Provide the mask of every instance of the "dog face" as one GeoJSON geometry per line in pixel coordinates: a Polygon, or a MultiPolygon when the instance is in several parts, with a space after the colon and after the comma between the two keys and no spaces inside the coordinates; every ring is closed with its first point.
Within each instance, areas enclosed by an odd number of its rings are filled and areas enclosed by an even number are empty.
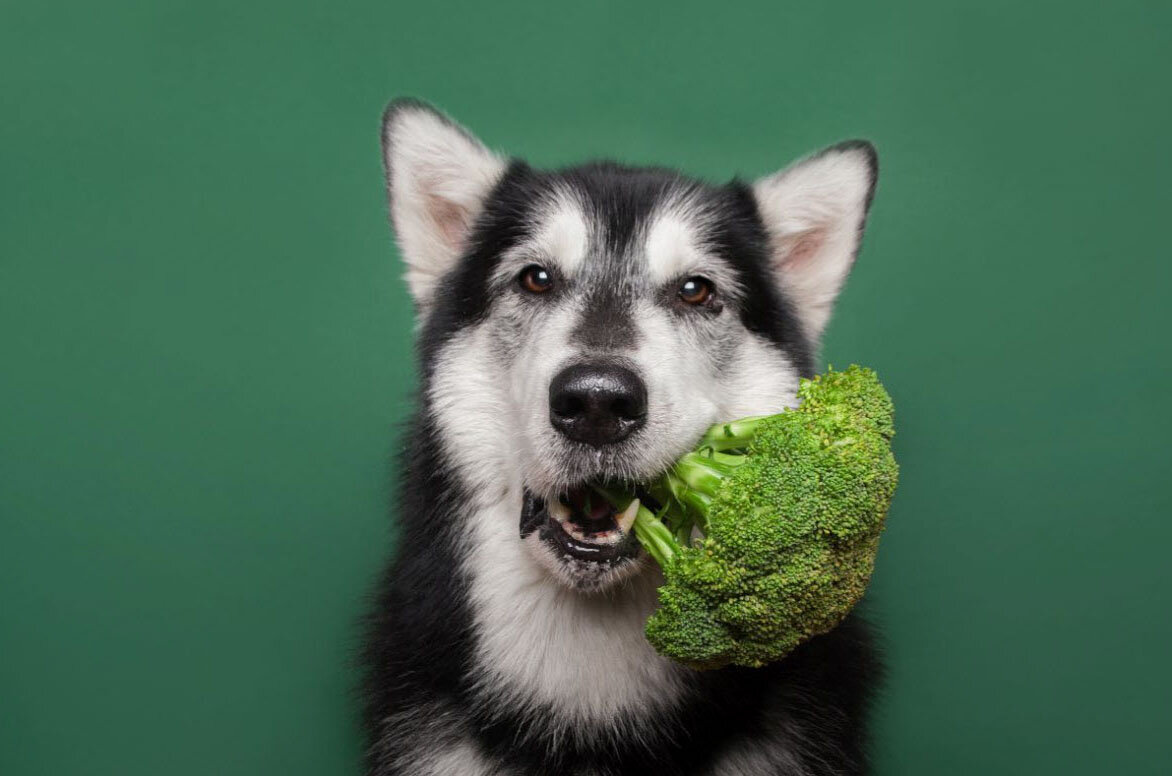
{"type": "Polygon", "coordinates": [[[383,141],[392,219],[420,318],[427,403],[446,454],[463,480],[460,485],[487,505],[511,498],[519,504],[515,522],[487,529],[510,532],[553,577],[578,590],[601,590],[621,583],[644,565],[627,521],[588,485],[645,480],[662,472],[714,422],[775,412],[792,405],[800,376],[812,373],[812,352],[856,253],[876,177],[876,159],[871,145],[855,141],[830,148],[753,184],[709,185],[666,170],[596,163],[548,173],[497,156],[449,119],[417,101],[393,102],[384,119],[383,141]]]}

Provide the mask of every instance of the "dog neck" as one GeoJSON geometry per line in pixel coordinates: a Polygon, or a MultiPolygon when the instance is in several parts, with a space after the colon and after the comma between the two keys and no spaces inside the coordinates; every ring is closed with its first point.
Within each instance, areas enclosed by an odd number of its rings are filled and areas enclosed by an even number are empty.
{"type": "Polygon", "coordinates": [[[686,671],[655,653],[643,635],[644,623],[656,604],[656,589],[661,580],[657,570],[650,567],[614,590],[588,593],[567,588],[540,565],[518,536],[517,526],[521,498],[518,492],[474,512],[464,555],[475,634],[474,658],[478,666],[477,691],[502,702],[512,712],[553,715],[569,730],[622,724],[627,720],[667,713],[681,700],[687,685],[686,671]]]}

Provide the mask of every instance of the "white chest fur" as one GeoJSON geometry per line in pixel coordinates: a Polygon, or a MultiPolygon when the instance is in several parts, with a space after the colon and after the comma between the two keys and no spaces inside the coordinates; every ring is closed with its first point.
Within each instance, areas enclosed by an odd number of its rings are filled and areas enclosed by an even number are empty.
{"type": "MultiPolygon", "coordinates": [[[[511,712],[554,714],[564,730],[601,725],[628,726],[622,721],[666,714],[677,704],[685,687],[685,671],[657,654],[643,638],[644,621],[656,605],[655,591],[659,575],[644,572],[614,591],[590,594],[570,590],[553,580],[518,539],[519,496],[501,501],[472,518],[465,567],[470,579],[473,616],[477,638],[476,654],[480,688],[508,698],[511,712]]],[[[638,731],[615,729],[616,734],[632,734],[638,731]]],[[[526,541],[540,541],[534,533],[526,541]]]]}

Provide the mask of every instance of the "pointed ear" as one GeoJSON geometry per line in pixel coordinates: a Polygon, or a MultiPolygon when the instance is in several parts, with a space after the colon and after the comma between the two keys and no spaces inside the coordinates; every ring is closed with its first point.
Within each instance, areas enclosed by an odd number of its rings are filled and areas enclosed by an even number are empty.
{"type": "Polygon", "coordinates": [[[759,210],[769,234],[773,265],[781,286],[796,306],[796,311],[809,337],[817,342],[826,324],[836,297],[856,257],[878,174],[877,154],[871,143],[856,140],[838,144],[797,162],[786,169],[757,181],[753,187],[759,210]]]}
{"type": "Polygon", "coordinates": [[[406,268],[406,281],[418,307],[426,307],[438,280],[455,265],[465,247],[466,240],[486,198],[505,170],[505,160],[488,150],[469,132],[427,104],[413,99],[399,99],[390,103],[383,116],[382,133],[383,156],[392,223],[406,268]]]}

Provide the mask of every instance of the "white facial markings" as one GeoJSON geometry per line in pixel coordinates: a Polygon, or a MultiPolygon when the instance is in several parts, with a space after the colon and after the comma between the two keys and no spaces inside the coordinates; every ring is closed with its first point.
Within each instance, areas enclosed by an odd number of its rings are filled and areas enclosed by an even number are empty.
{"type": "Polygon", "coordinates": [[[461,474],[469,491],[493,502],[518,481],[517,467],[512,456],[518,440],[516,436],[516,406],[501,387],[505,376],[499,363],[492,357],[496,350],[490,329],[481,325],[463,330],[453,337],[437,356],[429,391],[432,414],[439,426],[441,447],[446,457],[461,474]]]}
{"type": "Polygon", "coordinates": [[[718,421],[773,414],[798,405],[796,394],[799,384],[799,374],[793,365],[777,347],[753,334],[739,340],[733,360],[724,369],[725,382],[722,386],[718,412],[718,421]]]}
{"type": "Polygon", "coordinates": [[[703,263],[705,256],[697,240],[695,224],[681,212],[671,209],[659,214],[649,228],[644,245],[648,274],[654,283],[661,284],[681,277],[703,263]]]}
{"type": "Polygon", "coordinates": [[[574,275],[585,260],[589,246],[591,242],[585,215],[579,202],[568,194],[563,192],[544,215],[541,226],[535,241],[544,253],[551,258],[557,269],[567,276],[574,275]]]}
{"type": "Polygon", "coordinates": [[[558,190],[545,202],[537,206],[530,225],[531,236],[505,252],[498,265],[497,274],[505,281],[509,281],[528,264],[538,264],[554,270],[563,278],[573,278],[585,261],[592,242],[590,227],[581,204],[569,190],[558,190]]]}
{"type": "Polygon", "coordinates": [[[553,375],[575,357],[577,351],[571,346],[572,332],[581,316],[579,306],[573,299],[564,299],[544,313],[536,331],[529,331],[517,354],[507,384],[511,403],[518,408],[517,427],[523,434],[516,449],[524,466],[524,476],[527,487],[544,497],[552,497],[569,485],[572,476],[561,458],[554,454],[563,441],[550,423],[549,392],[553,375]]]}
{"type": "Polygon", "coordinates": [[[640,332],[638,349],[632,356],[647,386],[649,399],[646,425],[642,432],[646,438],[644,457],[639,462],[639,471],[644,474],[660,472],[689,448],[708,426],[717,421],[721,387],[713,356],[705,347],[706,343],[690,335],[673,314],[649,300],[642,300],[632,314],[640,332]]]}
{"type": "Polygon", "coordinates": [[[657,209],[645,231],[642,254],[645,258],[647,278],[656,286],[685,279],[691,276],[702,276],[713,282],[718,292],[728,296],[738,296],[741,292],[734,271],[714,255],[704,236],[711,216],[701,205],[689,197],[681,195],[673,198],[657,209]]]}

